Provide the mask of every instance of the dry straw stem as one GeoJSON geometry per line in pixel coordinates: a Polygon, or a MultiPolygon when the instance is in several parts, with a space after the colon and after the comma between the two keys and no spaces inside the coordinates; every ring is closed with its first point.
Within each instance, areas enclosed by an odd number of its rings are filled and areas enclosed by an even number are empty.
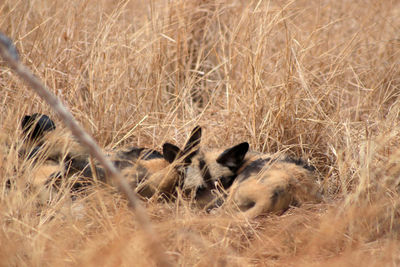
{"type": "Polygon", "coordinates": [[[116,181],[118,188],[127,198],[131,207],[133,208],[140,226],[148,235],[149,248],[153,250],[154,259],[158,266],[170,266],[160,246],[145,210],[139,202],[139,200],[129,186],[129,185],[119,172],[107,158],[96,143],[77,122],[73,116],[57,97],[47,89],[39,79],[34,76],[32,72],[19,61],[17,51],[9,38],[0,33],[0,53],[3,58],[16,73],[23,80],[45,101],[50,105],[81,144],[87,148],[91,156],[97,159],[103,165],[108,177],[116,181]]]}

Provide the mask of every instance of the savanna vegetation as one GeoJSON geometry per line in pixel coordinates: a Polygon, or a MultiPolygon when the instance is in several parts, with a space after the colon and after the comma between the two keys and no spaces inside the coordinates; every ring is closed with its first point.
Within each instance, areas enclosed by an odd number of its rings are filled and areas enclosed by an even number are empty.
{"type": "MultiPolygon", "coordinates": [[[[324,202],[293,207],[281,215],[267,215],[248,221],[238,214],[209,213],[193,208],[185,201],[170,202],[153,200],[143,203],[150,218],[152,226],[168,260],[175,266],[394,266],[400,265],[400,202],[399,195],[400,171],[400,1],[340,0],[257,1],[183,0],[168,1],[110,0],[91,1],[87,0],[1,0],[0,5],[0,30],[14,40],[22,61],[66,104],[76,118],[104,149],[132,146],[142,146],[160,150],[164,141],[182,145],[195,125],[203,126],[202,146],[223,148],[248,140],[252,150],[264,152],[281,152],[308,160],[317,170],[324,193],[324,202]]],[[[20,125],[23,115],[37,112],[51,115],[60,129],[64,127],[53,111],[0,60],[0,120],[2,140],[0,166],[0,266],[99,266],[153,266],[156,261],[147,240],[126,200],[112,188],[98,186],[71,200],[69,187],[65,187],[49,200],[42,201],[38,190],[30,187],[32,169],[27,161],[18,157],[18,149],[22,141],[20,125]]]]}

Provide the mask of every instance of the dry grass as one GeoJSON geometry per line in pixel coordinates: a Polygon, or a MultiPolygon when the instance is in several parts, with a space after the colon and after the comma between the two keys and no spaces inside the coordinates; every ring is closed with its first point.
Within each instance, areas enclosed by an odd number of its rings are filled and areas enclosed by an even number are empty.
{"type": "MultiPolygon", "coordinates": [[[[295,208],[280,216],[268,216],[248,222],[231,215],[207,214],[189,207],[187,203],[145,203],[149,214],[171,262],[180,266],[242,266],[251,265],[274,266],[362,266],[400,265],[400,202],[397,190],[400,179],[400,129],[398,116],[400,112],[400,43],[398,34],[400,27],[400,4],[395,1],[220,1],[216,0],[170,1],[72,1],[48,0],[24,1],[4,0],[0,2],[0,29],[15,40],[23,61],[62,99],[82,124],[104,148],[134,145],[159,149],[165,140],[181,144],[196,124],[205,127],[203,145],[223,147],[247,140],[258,151],[280,151],[310,159],[320,173],[325,189],[326,203],[295,208]]],[[[20,135],[20,121],[24,114],[38,112],[54,115],[51,110],[8,69],[0,67],[1,132],[9,142],[1,147],[0,170],[0,261],[2,266],[74,265],[145,266],[155,264],[146,245],[146,241],[124,199],[107,188],[96,188],[72,203],[66,190],[61,191],[50,203],[41,203],[38,191],[26,186],[32,177],[27,164],[16,159],[20,135]],[[7,189],[6,179],[13,180],[11,189],[7,189]]]]}

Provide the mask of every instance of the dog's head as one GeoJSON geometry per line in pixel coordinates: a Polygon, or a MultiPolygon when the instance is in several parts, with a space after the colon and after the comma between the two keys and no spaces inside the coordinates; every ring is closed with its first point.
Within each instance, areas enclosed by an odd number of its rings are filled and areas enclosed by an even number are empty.
{"type": "Polygon", "coordinates": [[[183,150],[174,145],[166,142],[163,147],[163,151],[164,155],[171,163],[176,162],[177,169],[180,176],[180,187],[186,196],[190,196],[201,206],[205,206],[216,198],[213,194],[213,191],[219,188],[226,189],[230,187],[237,176],[237,172],[243,164],[245,156],[249,148],[249,144],[244,142],[224,150],[218,149],[204,149],[199,146],[201,139],[201,128],[197,127],[193,129],[190,137],[183,150]]]}

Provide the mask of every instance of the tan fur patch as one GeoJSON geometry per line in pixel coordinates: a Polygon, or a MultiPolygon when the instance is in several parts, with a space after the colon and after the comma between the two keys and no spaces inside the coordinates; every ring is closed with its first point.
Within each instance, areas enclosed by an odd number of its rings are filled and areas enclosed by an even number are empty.
{"type": "Polygon", "coordinates": [[[32,183],[35,186],[44,187],[49,178],[53,174],[57,173],[61,171],[60,164],[59,164],[55,162],[51,162],[47,161],[47,162],[33,166],[30,175],[32,183]]]}
{"type": "MultiPolygon", "coordinates": [[[[228,209],[237,208],[242,211],[245,216],[249,218],[253,218],[259,215],[271,212],[274,213],[281,213],[288,209],[290,205],[298,204],[308,202],[319,202],[321,198],[319,187],[315,173],[308,170],[301,166],[288,162],[278,160],[264,166],[258,173],[252,174],[248,177],[242,176],[246,172],[246,168],[239,176],[231,188],[226,206],[228,209]]],[[[252,166],[250,163],[247,168],[252,166]]]]}
{"type": "MultiPolygon", "coordinates": [[[[88,152],[82,145],[78,143],[72,135],[64,132],[66,131],[61,129],[57,129],[45,134],[44,138],[44,142],[41,154],[46,157],[58,160],[62,158],[66,155],[69,154],[74,157],[84,157],[84,158],[88,157],[88,152]]],[[[26,149],[29,149],[29,143],[27,143],[26,149]]]]}
{"type": "Polygon", "coordinates": [[[148,198],[152,197],[156,193],[160,194],[167,195],[173,194],[175,187],[176,187],[179,176],[174,166],[173,165],[169,165],[164,168],[159,170],[154,173],[151,173],[145,181],[138,186],[137,191],[140,195],[148,198]]]}
{"type": "Polygon", "coordinates": [[[121,171],[122,175],[126,178],[132,187],[142,196],[148,198],[152,197],[155,193],[164,194],[172,194],[176,185],[176,183],[179,177],[174,165],[173,165],[168,162],[163,158],[157,158],[155,159],[146,160],[144,159],[140,159],[135,162],[132,162],[132,166],[125,168],[121,171]]]}

